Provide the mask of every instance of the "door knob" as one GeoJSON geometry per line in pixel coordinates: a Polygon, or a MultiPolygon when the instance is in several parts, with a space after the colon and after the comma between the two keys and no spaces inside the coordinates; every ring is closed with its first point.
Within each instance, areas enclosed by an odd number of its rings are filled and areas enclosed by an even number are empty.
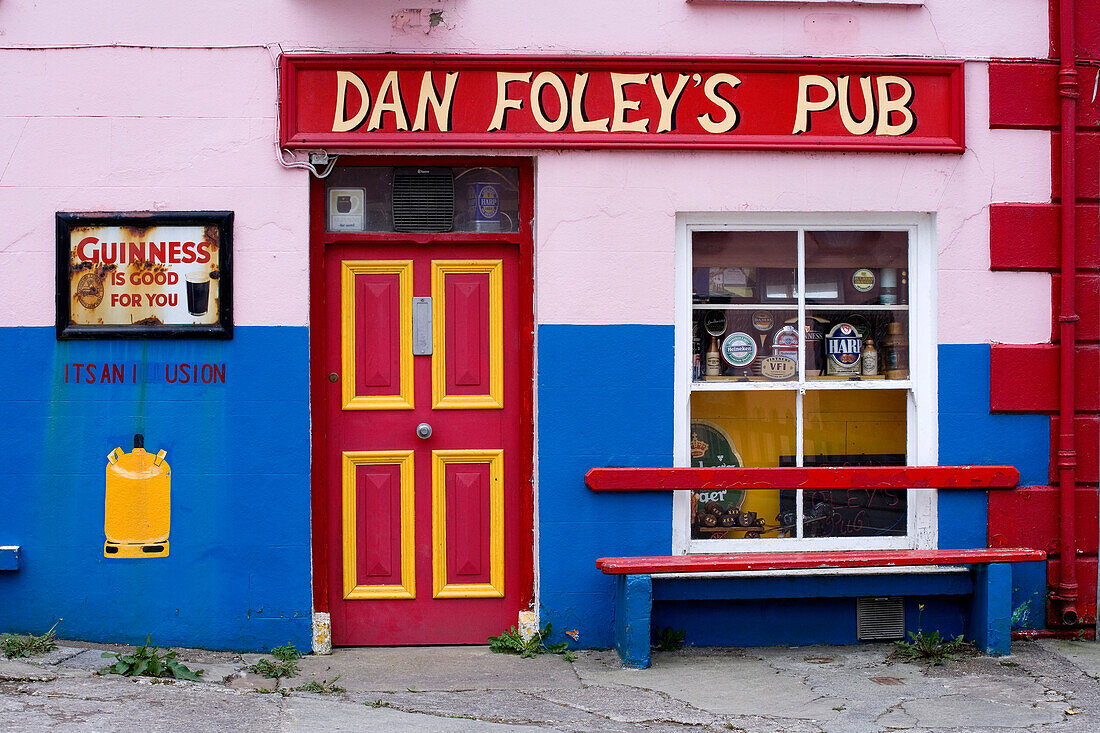
{"type": "Polygon", "coordinates": [[[338,373],[334,372],[328,375],[328,377],[329,381],[334,383],[338,381],[339,377],[338,373]]]}
{"type": "Polygon", "coordinates": [[[420,423],[416,429],[416,433],[419,438],[424,439],[429,438],[432,434],[432,429],[430,425],[426,423],[420,423]]]}

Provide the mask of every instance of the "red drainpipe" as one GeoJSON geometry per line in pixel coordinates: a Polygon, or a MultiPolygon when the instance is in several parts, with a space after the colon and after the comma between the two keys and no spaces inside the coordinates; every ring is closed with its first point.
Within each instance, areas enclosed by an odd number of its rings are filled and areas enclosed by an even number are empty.
{"type": "Polygon", "coordinates": [[[1061,205],[1061,301],[1058,319],[1060,331],[1060,390],[1058,464],[1060,507],[1060,578],[1052,594],[1061,624],[1075,626],[1079,617],[1077,609],[1078,589],[1076,568],[1075,507],[1076,463],[1075,440],[1075,358],[1077,314],[1075,304],[1075,173],[1077,74],[1075,66],[1075,0],[1059,0],[1059,35],[1060,63],[1058,90],[1061,100],[1061,205]]]}

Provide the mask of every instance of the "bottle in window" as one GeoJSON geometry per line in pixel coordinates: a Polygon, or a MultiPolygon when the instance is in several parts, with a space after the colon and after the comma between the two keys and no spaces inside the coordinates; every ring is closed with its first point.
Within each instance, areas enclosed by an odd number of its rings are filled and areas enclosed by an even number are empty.
{"type": "Polygon", "coordinates": [[[708,350],[706,354],[705,372],[708,377],[721,375],[722,366],[722,359],[717,337],[712,336],[708,350]]]}
{"type": "Polygon", "coordinates": [[[887,336],[884,342],[885,362],[885,374],[887,379],[907,379],[909,375],[908,362],[908,340],[903,331],[903,324],[897,321],[889,323],[887,336]]]}
{"type": "Polygon", "coordinates": [[[878,357],[878,353],[875,347],[873,336],[867,335],[861,355],[861,372],[863,376],[872,376],[877,375],[879,370],[878,357]]]}

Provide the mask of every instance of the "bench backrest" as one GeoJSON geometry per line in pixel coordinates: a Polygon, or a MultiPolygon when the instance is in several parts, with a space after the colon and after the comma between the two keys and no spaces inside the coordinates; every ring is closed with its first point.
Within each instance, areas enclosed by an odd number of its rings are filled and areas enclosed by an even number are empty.
{"type": "Polygon", "coordinates": [[[816,467],[810,468],[776,467],[654,468],[592,468],[585,475],[586,486],[595,491],[648,491],[737,489],[742,490],[888,488],[911,489],[927,488],[942,489],[1011,489],[1019,483],[1019,471],[1011,466],[902,466],[898,467],[816,467]]]}

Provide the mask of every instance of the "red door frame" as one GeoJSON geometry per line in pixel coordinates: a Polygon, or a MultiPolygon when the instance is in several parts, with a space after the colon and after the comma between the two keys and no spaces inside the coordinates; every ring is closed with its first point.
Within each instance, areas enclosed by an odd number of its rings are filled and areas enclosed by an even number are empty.
{"type": "Polygon", "coordinates": [[[313,573],[313,611],[329,613],[329,548],[327,533],[330,508],[326,455],[328,415],[323,390],[328,381],[328,373],[340,369],[325,363],[326,330],[334,325],[325,321],[325,242],[353,242],[372,243],[395,241],[420,243],[435,242],[497,242],[514,244],[519,248],[520,292],[515,295],[519,301],[520,349],[520,434],[529,437],[520,441],[521,481],[520,517],[521,553],[519,560],[521,607],[531,604],[534,587],[533,545],[534,541],[533,462],[534,440],[533,417],[533,354],[534,332],[533,294],[534,279],[533,256],[534,184],[532,160],[519,158],[402,157],[346,156],[339,164],[350,166],[401,166],[424,165],[460,167],[487,166],[516,166],[519,170],[520,209],[518,232],[514,233],[325,233],[325,180],[310,177],[309,280],[310,285],[309,326],[311,432],[311,518],[313,573]]]}

